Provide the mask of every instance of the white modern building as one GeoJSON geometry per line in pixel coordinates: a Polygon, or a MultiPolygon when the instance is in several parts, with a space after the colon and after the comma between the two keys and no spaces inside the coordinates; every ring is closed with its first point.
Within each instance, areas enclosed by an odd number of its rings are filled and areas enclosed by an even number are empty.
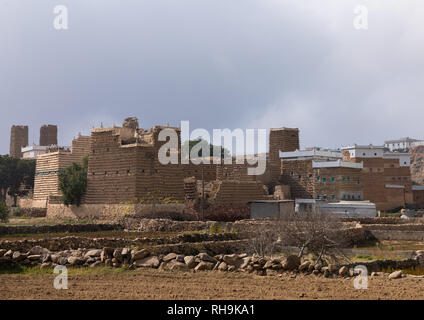
{"type": "Polygon", "coordinates": [[[351,146],[345,146],[340,149],[343,151],[343,155],[346,156],[348,151],[349,153],[349,157],[352,158],[383,158],[384,151],[384,147],[382,146],[375,146],[371,144],[369,145],[359,145],[355,144],[351,146]]]}
{"type": "Polygon", "coordinates": [[[402,138],[395,140],[393,140],[385,141],[384,146],[386,148],[390,150],[390,151],[403,150],[407,150],[412,147],[422,145],[424,145],[424,141],[411,138],[407,137],[403,138],[402,138]]]}
{"type": "Polygon", "coordinates": [[[319,211],[335,215],[335,216],[343,218],[352,218],[373,217],[377,217],[377,212],[375,204],[369,201],[349,201],[327,202],[319,200],[311,199],[295,199],[295,212],[300,213],[303,211],[314,210],[319,210],[319,211]]]}
{"type": "Polygon", "coordinates": [[[22,147],[21,150],[23,155],[23,159],[34,159],[38,156],[47,153],[48,148],[47,146],[43,146],[34,145],[30,146],[22,147]]]}
{"type": "Polygon", "coordinates": [[[291,152],[281,152],[281,150],[279,154],[281,159],[288,160],[309,160],[311,159],[319,161],[327,161],[338,160],[342,158],[342,153],[339,151],[324,149],[316,147],[312,148],[308,148],[303,150],[298,150],[291,152]]]}
{"type": "Polygon", "coordinates": [[[399,166],[402,167],[409,167],[411,163],[411,158],[412,154],[410,153],[391,152],[387,152],[383,154],[383,158],[386,159],[398,159],[399,161],[399,166]]]}

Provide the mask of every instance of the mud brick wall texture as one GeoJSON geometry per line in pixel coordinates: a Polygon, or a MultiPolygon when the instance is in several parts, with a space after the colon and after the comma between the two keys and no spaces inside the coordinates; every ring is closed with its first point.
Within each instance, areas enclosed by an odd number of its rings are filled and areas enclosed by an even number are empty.
{"type": "Polygon", "coordinates": [[[386,201],[386,194],[384,176],[384,158],[353,158],[352,161],[355,162],[363,162],[363,167],[361,176],[361,180],[363,185],[363,198],[372,202],[376,204],[378,210],[386,201]]]}
{"type": "Polygon", "coordinates": [[[89,204],[112,203],[118,203],[122,201],[129,201],[136,197],[136,177],[135,173],[137,168],[137,152],[136,147],[129,145],[121,147],[118,134],[117,136],[112,130],[97,130],[92,133],[92,138],[91,151],[89,157],[89,164],[87,180],[87,191],[85,195],[85,203],[89,204]]]}
{"type": "Polygon", "coordinates": [[[22,158],[22,154],[21,149],[23,147],[28,146],[28,126],[24,126],[20,125],[16,126],[15,125],[11,127],[10,146],[10,156],[13,157],[18,158],[22,158]]]}
{"type": "Polygon", "coordinates": [[[241,204],[246,203],[251,200],[265,200],[270,198],[266,195],[262,184],[255,182],[240,181],[234,180],[225,180],[223,181],[218,181],[216,185],[216,189],[213,191],[214,195],[213,199],[210,201],[215,204],[241,204]]]}
{"type": "Polygon", "coordinates": [[[184,170],[181,164],[172,164],[162,165],[159,161],[158,156],[159,148],[164,142],[157,141],[160,127],[154,127],[147,143],[141,143],[123,144],[119,132],[113,128],[103,129],[97,129],[92,132],[92,144],[89,161],[87,188],[85,203],[90,204],[113,203],[120,203],[130,201],[136,198],[147,201],[171,197],[173,200],[184,201],[184,170]]]}
{"type": "Polygon", "coordinates": [[[299,129],[295,128],[283,128],[279,129],[270,129],[269,140],[269,167],[271,179],[274,182],[278,182],[280,175],[280,169],[281,165],[279,155],[279,151],[284,152],[290,152],[295,151],[299,149],[299,129]]]}
{"type": "Polygon", "coordinates": [[[34,189],[33,200],[38,201],[47,201],[50,195],[55,196],[60,196],[61,194],[59,187],[59,173],[74,162],[82,165],[83,159],[84,156],[88,155],[90,147],[90,137],[85,136],[81,136],[72,141],[72,151],[60,150],[53,152],[44,154],[37,157],[36,166],[36,171],[34,183],[34,189]]]}
{"type": "Polygon", "coordinates": [[[58,143],[57,137],[58,131],[57,126],[55,125],[43,125],[40,129],[40,136],[39,145],[42,146],[46,146],[57,145],[58,143]]]}
{"type": "Polygon", "coordinates": [[[330,168],[312,168],[312,160],[303,160],[287,161],[281,160],[281,180],[283,184],[287,184],[291,186],[291,195],[295,198],[317,198],[319,195],[321,199],[325,196],[327,200],[363,200],[361,174],[361,169],[340,167],[330,168]]]}

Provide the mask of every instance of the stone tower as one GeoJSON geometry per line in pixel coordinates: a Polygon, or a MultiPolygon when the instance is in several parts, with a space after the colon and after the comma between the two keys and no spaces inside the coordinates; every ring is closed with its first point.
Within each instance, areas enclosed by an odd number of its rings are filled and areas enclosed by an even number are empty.
{"type": "Polygon", "coordinates": [[[269,162],[271,173],[271,178],[273,182],[277,182],[279,180],[281,167],[281,163],[279,155],[279,152],[290,152],[295,151],[299,149],[299,128],[279,128],[277,129],[270,129],[269,142],[269,162]]]}
{"type": "Polygon", "coordinates": [[[43,125],[40,129],[40,140],[39,144],[40,146],[44,146],[57,145],[58,143],[57,138],[57,134],[58,130],[56,125],[43,125]]]}
{"type": "Polygon", "coordinates": [[[17,126],[13,125],[11,128],[10,143],[10,156],[13,157],[18,158],[22,158],[22,153],[21,148],[27,146],[28,146],[28,126],[18,125],[17,126]]]}

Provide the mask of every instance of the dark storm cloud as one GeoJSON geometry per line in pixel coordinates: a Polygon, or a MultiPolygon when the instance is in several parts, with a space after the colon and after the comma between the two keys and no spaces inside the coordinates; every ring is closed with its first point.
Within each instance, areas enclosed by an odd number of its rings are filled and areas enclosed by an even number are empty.
{"type": "Polygon", "coordinates": [[[0,0],[0,89],[1,127],[0,153],[8,153],[10,125],[15,124],[29,124],[31,140],[37,142],[39,126],[43,124],[59,124],[59,143],[66,145],[80,132],[88,134],[92,126],[120,124],[125,116],[137,116],[145,129],[157,124],[178,125],[180,120],[191,120],[191,128],[261,128],[295,126],[301,129],[301,146],[315,145],[333,147],[353,143],[381,143],[385,140],[408,135],[423,138],[421,120],[424,113],[421,102],[424,65],[423,25],[424,11],[419,0],[395,1],[290,1],[274,0],[248,1],[214,0],[74,1],[47,1],[0,0]],[[69,11],[69,29],[64,31],[53,30],[53,7],[58,4],[65,4],[69,11]],[[358,3],[369,7],[369,29],[358,31],[353,28],[354,8],[358,3]]]}

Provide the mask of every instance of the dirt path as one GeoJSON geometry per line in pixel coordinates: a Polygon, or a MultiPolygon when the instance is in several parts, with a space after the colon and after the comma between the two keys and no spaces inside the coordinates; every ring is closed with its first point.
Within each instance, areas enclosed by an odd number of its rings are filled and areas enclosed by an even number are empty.
{"type": "Polygon", "coordinates": [[[53,288],[54,274],[50,275],[43,274],[27,275],[6,274],[0,275],[0,299],[355,299],[424,299],[424,278],[406,278],[391,280],[384,276],[369,278],[368,290],[358,290],[353,288],[353,279],[328,279],[321,276],[307,275],[298,275],[294,278],[290,275],[285,275],[281,278],[275,276],[263,277],[249,274],[235,273],[205,272],[194,273],[170,272],[149,269],[120,274],[86,275],[69,276],[68,290],[57,290],[53,288]]]}

